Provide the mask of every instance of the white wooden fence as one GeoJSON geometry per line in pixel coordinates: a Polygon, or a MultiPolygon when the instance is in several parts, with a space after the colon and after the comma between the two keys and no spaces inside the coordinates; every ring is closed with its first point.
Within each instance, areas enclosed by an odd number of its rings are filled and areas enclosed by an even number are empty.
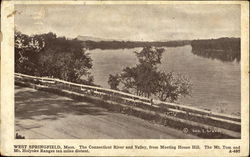
{"type": "Polygon", "coordinates": [[[148,107],[164,113],[168,112],[172,112],[179,115],[179,117],[173,117],[178,118],[182,121],[188,116],[195,120],[196,118],[196,123],[200,119],[205,119],[212,124],[214,122],[218,123],[216,127],[220,127],[221,124],[225,124],[225,128],[238,132],[240,132],[241,128],[241,118],[233,115],[229,115],[221,113],[212,112],[194,107],[182,105],[174,103],[163,102],[158,100],[153,103],[147,98],[127,93],[115,90],[98,87],[80,84],[69,82],[62,80],[53,78],[32,76],[18,73],[15,73],[15,81],[19,82],[28,83],[34,84],[38,86],[52,88],[56,88],[66,90],[83,94],[102,98],[107,99],[128,105],[137,105],[141,107],[148,107]]]}

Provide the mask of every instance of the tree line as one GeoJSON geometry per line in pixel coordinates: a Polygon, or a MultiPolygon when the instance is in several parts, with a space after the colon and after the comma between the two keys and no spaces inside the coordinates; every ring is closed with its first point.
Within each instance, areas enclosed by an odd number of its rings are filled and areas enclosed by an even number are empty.
{"type": "Polygon", "coordinates": [[[83,45],[89,49],[121,49],[128,48],[145,47],[153,46],[158,47],[173,47],[182,46],[190,44],[190,41],[186,40],[175,41],[159,42],[148,42],[130,41],[94,41],[86,40],[88,41],[83,41],[83,45]]]}
{"type": "Polygon", "coordinates": [[[196,55],[202,56],[207,58],[218,59],[222,61],[233,61],[235,60],[240,61],[240,49],[241,51],[240,42],[240,38],[221,38],[217,39],[199,40],[193,40],[191,43],[192,48],[192,52],[196,55]]]}
{"type": "Polygon", "coordinates": [[[92,67],[92,60],[90,56],[86,53],[84,48],[81,42],[77,40],[71,40],[64,37],[57,37],[57,35],[53,33],[49,33],[29,36],[22,33],[16,30],[15,33],[15,72],[20,73],[37,76],[44,76],[56,78],[76,83],[93,84],[93,77],[89,71],[92,67]]]}

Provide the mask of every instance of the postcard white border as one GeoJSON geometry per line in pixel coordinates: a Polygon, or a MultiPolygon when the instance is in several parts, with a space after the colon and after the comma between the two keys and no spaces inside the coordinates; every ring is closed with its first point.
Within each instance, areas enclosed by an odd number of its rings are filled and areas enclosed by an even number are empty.
{"type": "MultiPolygon", "coordinates": [[[[64,154],[51,154],[52,155],[83,156],[81,155],[92,156],[160,156],[213,156],[217,155],[224,156],[247,156],[249,148],[249,72],[249,3],[245,1],[38,1],[35,0],[31,1],[3,1],[1,5],[1,25],[2,31],[1,54],[1,154],[8,155],[23,156],[32,154],[26,153],[13,153],[13,144],[53,144],[58,145],[69,144],[77,146],[78,145],[112,145],[116,144],[123,145],[139,145],[143,144],[160,145],[170,145],[168,144],[177,145],[179,144],[184,145],[197,144],[202,146],[206,144],[209,145],[239,145],[241,148],[241,152],[237,154],[232,153],[230,154],[225,150],[187,150],[181,150],[177,151],[169,150],[145,150],[147,151],[141,150],[121,150],[117,151],[113,150],[96,150],[86,154],[82,153],[64,154]],[[242,132],[241,134],[242,138],[233,140],[229,139],[224,140],[220,139],[197,139],[199,140],[191,139],[141,139],[137,140],[133,139],[122,140],[118,139],[112,140],[100,139],[102,140],[90,139],[79,139],[75,140],[57,139],[30,140],[30,139],[19,140],[14,139],[14,16],[10,16],[14,11],[14,4],[53,4],[70,5],[74,4],[83,5],[91,5],[95,4],[102,5],[129,4],[160,4],[164,5],[173,4],[221,4],[241,4],[241,94],[241,108],[242,132]]],[[[32,155],[47,156],[50,154],[45,154],[40,153],[32,155]]]]}

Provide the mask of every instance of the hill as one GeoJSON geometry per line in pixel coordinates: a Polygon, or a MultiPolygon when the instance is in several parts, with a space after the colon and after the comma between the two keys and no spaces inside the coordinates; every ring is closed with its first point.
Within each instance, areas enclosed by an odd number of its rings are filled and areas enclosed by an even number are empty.
{"type": "Polygon", "coordinates": [[[80,35],[76,37],[77,40],[86,41],[93,41],[97,42],[104,41],[113,41],[111,40],[102,38],[89,36],[82,36],[80,35]]]}

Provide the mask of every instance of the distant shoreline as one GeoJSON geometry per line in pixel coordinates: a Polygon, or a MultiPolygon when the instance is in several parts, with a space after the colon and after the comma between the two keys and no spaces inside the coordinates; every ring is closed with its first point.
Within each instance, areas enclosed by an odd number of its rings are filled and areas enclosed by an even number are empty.
{"type": "Polygon", "coordinates": [[[192,49],[192,53],[199,56],[204,56],[208,58],[215,58],[219,59],[223,61],[233,61],[235,60],[239,62],[241,57],[241,49],[240,38],[218,38],[220,39],[201,40],[193,40],[191,43],[192,49]]]}
{"type": "Polygon", "coordinates": [[[97,41],[89,39],[85,40],[81,40],[81,38],[76,38],[75,40],[83,41],[82,42],[83,46],[90,50],[95,49],[103,49],[101,50],[110,49],[123,49],[128,48],[128,49],[132,48],[145,47],[151,46],[158,47],[177,47],[182,46],[191,45],[193,50],[196,51],[204,50],[209,51],[218,51],[216,52],[223,51],[234,51],[233,53],[237,52],[236,53],[240,52],[240,38],[229,38],[225,37],[227,38],[209,39],[188,40],[184,40],[164,41],[129,41],[109,40],[97,40],[97,41]]]}
{"type": "Polygon", "coordinates": [[[171,41],[163,42],[149,42],[131,41],[94,41],[88,40],[86,41],[82,41],[83,46],[90,50],[95,49],[122,49],[129,48],[146,47],[150,46],[161,47],[177,47],[181,46],[190,45],[191,43],[191,41],[189,40],[171,41]]]}

